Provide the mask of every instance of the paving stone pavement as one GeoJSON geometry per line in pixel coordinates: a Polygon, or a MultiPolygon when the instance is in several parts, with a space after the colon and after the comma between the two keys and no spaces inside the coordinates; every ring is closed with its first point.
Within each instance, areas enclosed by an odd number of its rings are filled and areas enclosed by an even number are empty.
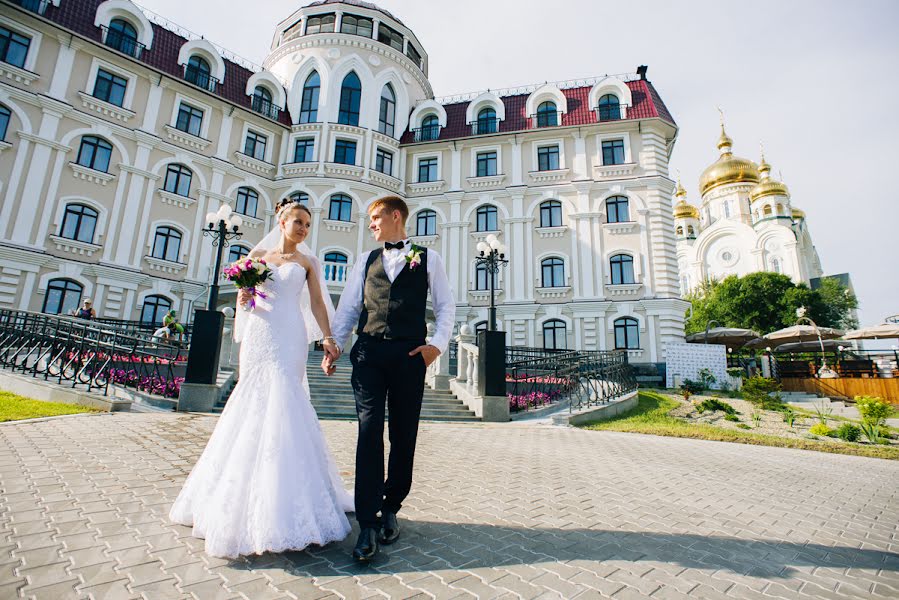
{"type": "MultiPolygon", "coordinates": [[[[229,561],[207,556],[188,528],[168,523],[167,511],[216,422],[215,416],[118,413],[78,416],[0,425],[0,598],[78,599],[161,598],[329,599],[334,598],[788,598],[899,598],[899,462],[791,450],[530,425],[422,424],[413,491],[401,515],[402,538],[369,567],[355,566],[348,557],[355,537],[322,548],[229,561]]],[[[347,422],[323,422],[323,428],[347,483],[351,484],[355,425],[347,422]]]]}

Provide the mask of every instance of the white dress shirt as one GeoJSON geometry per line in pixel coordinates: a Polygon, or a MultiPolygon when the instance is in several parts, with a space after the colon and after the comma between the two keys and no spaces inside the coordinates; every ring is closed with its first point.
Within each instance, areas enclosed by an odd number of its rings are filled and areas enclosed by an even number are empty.
{"type": "MultiPolygon", "coordinates": [[[[448,281],[443,261],[439,254],[431,250],[427,250],[427,267],[428,285],[436,320],[435,331],[429,342],[444,354],[449,343],[452,332],[455,315],[455,304],[448,281]]],[[[363,307],[364,295],[363,283],[365,268],[371,251],[362,254],[354,266],[340,299],[332,324],[332,335],[342,352],[353,329],[357,324],[363,307]]],[[[405,257],[410,252],[410,241],[406,238],[403,249],[382,250],[381,260],[391,284],[406,265],[405,257]]]]}

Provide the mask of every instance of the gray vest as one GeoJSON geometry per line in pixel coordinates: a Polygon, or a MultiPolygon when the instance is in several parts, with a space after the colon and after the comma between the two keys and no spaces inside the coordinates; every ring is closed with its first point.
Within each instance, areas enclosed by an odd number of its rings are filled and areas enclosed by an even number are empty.
{"type": "Polygon", "coordinates": [[[427,261],[428,255],[426,250],[422,251],[420,264],[412,271],[406,264],[391,284],[383,264],[382,256],[383,248],[370,252],[365,268],[363,290],[363,306],[357,326],[357,333],[385,339],[425,340],[426,334],[426,304],[428,292],[427,261]]]}

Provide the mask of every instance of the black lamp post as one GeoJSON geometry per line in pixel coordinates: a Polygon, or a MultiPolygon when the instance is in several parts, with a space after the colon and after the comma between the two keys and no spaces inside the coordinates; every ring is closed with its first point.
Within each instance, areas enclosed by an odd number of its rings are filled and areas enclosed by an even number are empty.
{"type": "Polygon", "coordinates": [[[216,250],[216,258],[212,281],[209,292],[207,310],[216,310],[218,297],[219,286],[218,284],[221,272],[222,253],[229,240],[241,238],[243,234],[238,230],[242,223],[241,217],[233,213],[229,205],[223,204],[216,213],[207,213],[206,218],[207,226],[202,230],[204,237],[211,237],[213,246],[216,250]]]}
{"type": "Polygon", "coordinates": [[[485,241],[480,242],[477,246],[480,255],[475,258],[477,266],[483,265],[489,277],[490,293],[490,304],[488,314],[488,331],[497,331],[496,320],[495,291],[495,279],[502,265],[506,264],[510,261],[504,259],[504,248],[501,242],[497,239],[495,235],[491,234],[486,237],[485,241]]]}
{"type": "Polygon", "coordinates": [[[476,246],[480,254],[475,259],[478,267],[483,266],[488,275],[490,283],[490,302],[488,324],[488,330],[480,332],[478,340],[479,352],[478,356],[480,376],[478,382],[480,396],[506,396],[505,331],[497,331],[495,297],[495,280],[501,266],[510,262],[504,258],[504,247],[494,234],[490,234],[476,246]]]}

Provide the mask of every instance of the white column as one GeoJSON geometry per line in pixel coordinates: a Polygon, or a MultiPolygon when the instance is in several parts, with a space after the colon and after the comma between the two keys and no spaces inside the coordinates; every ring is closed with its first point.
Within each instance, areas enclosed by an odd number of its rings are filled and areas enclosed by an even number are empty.
{"type": "Polygon", "coordinates": [[[523,185],[523,170],[522,159],[521,144],[513,141],[511,145],[512,150],[511,157],[512,166],[511,181],[511,185],[523,185]]]}
{"type": "Polygon", "coordinates": [[[310,244],[313,251],[318,255],[318,245],[319,231],[321,227],[322,213],[324,209],[321,207],[310,207],[310,211],[312,214],[312,238],[310,244]]]}
{"type": "Polygon", "coordinates": [[[368,213],[361,209],[357,214],[358,221],[357,241],[356,251],[355,254],[357,258],[364,252],[364,244],[365,234],[367,231],[367,227],[368,213]]]}
{"type": "Polygon", "coordinates": [[[649,340],[650,362],[658,362],[658,352],[656,336],[656,315],[647,315],[646,320],[649,340]]]}
{"type": "Polygon", "coordinates": [[[48,93],[52,97],[62,101],[66,101],[65,97],[73,69],[73,63],[78,45],[74,43],[73,37],[69,36],[66,42],[60,41],[59,50],[55,60],[55,65],[48,93]]]}
{"type": "Polygon", "coordinates": [[[54,149],[55,158],[54,165],[50,174],[50,179],[44,203],[40,212],[41,217],[37,232],[33,243],[38,246],[43,245],[46,241],[53,215],[56,214],[57,194],[59,186],[59,180],[65,164],[65,153],[54,149]]]}
{"type": "Polygon", "coordinates": [[[234,117],[224,113],[218,139],[218,144],[215,156],[225,161],[228,161],[228,152],[231,140],[231,133],[234,121],[234,117]]]}
{"type": "Polygon", "coordinates": [[[27,271],[25,274],[25,279],[22,291],[22,296],[19,301],[19,310],[29,310],[29,304],[34,295],[34,291],[37,274],[32,271],[27,271]]]}
{"type": "Polygon", "coordinates": [[[155,132],[159,109],[161,103],[162,95],[165,85],[161,82],[155,85],[151,84],[143,120],[141,127],[144,131],[151,133],[155,132]]]}
{"type": "Polygon", "coordinates": [[[6,193],[0,211],[0,237],[8,240],[7,230],[12,217],[12,213],[13,207],[17,205],[16,198],[22,177],[25,172],[25,166],[26,162],[29,158],[31,142],[20,134],[18,145],[16,149],[15,158],[11,174],[6,187],[6,193]]]}
{"type": "MultiPolygon", "coordinates": [[[[461,157],[461,150],[457,149],[453,149],[451,152],[451,179],[449,189],[452,190],[461,190],[462,188],[461,180],[462,176],[461,157]]],[[[444,172],[444,179],[446,179],[446,175],[444,172]]]]}
{"type": "Polygon", "coordinates": [[[113,204],[113,210],[106,224],[105,238],[103,241],[103,249],[102,260],[107,262],[112,260],[115,234],[121,231],[117,223],[117,219],[123,203],[123,198],[129,185],[130,180],[133,176],[131,171],[127,171],[121,168],[124,165],[120,165],[120,171],[113,204]]]}
{"type": "Polygon", "coordinates": [[[574,157],[571,164],[573,180],[586,179],[590,179],[587,172],[587,157],[585,137],[575,134],[574,141],[574,157]]]}

